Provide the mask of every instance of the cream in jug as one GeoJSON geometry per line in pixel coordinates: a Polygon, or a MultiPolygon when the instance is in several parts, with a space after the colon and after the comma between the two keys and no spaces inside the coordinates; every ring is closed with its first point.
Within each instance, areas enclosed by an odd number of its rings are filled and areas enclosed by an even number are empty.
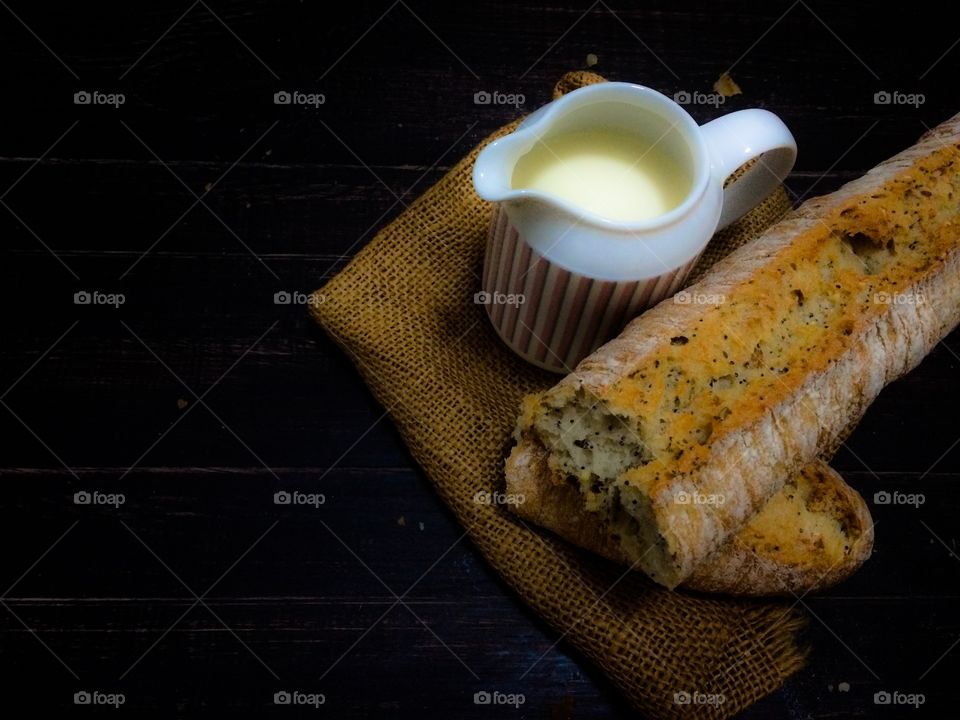
{"type": "Polygon", "coordinates": [[[515,189],[536,189],[569,201],[584,209],[613,220],[642,220],[658,216],[679,205],[690,190],[691,179],[681,164],[663,148],[639,134],[602,128],[562,133],[539,141],[518,160],[512,175],[511,185],[515,189]]]}

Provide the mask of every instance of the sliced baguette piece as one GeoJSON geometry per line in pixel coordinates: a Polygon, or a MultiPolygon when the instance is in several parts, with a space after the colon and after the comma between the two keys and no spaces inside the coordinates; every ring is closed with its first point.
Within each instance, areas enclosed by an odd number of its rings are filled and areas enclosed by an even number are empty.
{"type": "MultiPolygon", "coordinates": [[[[750,521],[708,558],[684,582],[682,587],[707,592],[756,596],[800,594],[825,589],[847,578],[869,558],[873,545],[873,522],[864,499],[844,482],[841,475],[819,459],[791,478],[750,521]]],[[[615,530],[598,513],[585,511],[582,493],[548,468],[546,448],[534,441],[524,441],[515,446],[507,461],[507,494],[514,499],[508,507],[520,517],[552,531],[569,542],[623,564],[638,568],[640,559],[637,546],[622,545],[615,530]]]]}
{"type": "Polygon", "coordinates": [[[671,589],[689,578],[706,559],[744,526],[785,483],[832,446],[846,429],[859,419],[884,385],[911,370],[960,320],[960,114],[928,133],[920,142],[828,196],[809,200],[772,228],[720,261],[686,293],[699,301],[680,304],[668,299],[631,322],[618,337],[601,347],[551,390],[525,399],[516,434],[519,440],[538,440],[548,451],[548,467],[579,485],[587,508],[613,520],[626,516],[621,543],[638,546],[641,570],[671,589]],[[674,499],[682,494],[723,495],[723,504],[678,504],[674,499]]]}

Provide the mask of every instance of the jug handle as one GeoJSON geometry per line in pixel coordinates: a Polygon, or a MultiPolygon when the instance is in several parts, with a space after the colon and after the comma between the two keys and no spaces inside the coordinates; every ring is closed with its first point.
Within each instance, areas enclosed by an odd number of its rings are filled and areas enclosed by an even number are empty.
{"type": "Polygon", "coordinates": [[[717,229],[721,229],[738,219],[762,202],[783,180],[793,168],[797,154],[796,142],[790,131],[778,116],[764,109],[747,109],[728,114],[702,125],[700,129],[710,155],[715,177],[725,184],[723,195],[723,206],[717,229]],[[735,175],[738,169],[753,161],[741,174],[735,175]]]}

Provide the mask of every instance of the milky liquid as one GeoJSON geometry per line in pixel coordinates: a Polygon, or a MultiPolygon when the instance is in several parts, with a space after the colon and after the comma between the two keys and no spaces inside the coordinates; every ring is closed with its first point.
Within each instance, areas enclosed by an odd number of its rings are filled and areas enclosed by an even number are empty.
{"type": "Polygon", "coordinates": [[[656,217],[676,207],[687,195],[691,186],[691,179],[680,162],[663,147],[666,143],[654,144],[637,134],[605,129],[594,129],[557,134],[537,142],[516,164],[511,184],[514,189],[537,189],[567,200],[578,207],[615,221],[637,221],[656,217]]]}

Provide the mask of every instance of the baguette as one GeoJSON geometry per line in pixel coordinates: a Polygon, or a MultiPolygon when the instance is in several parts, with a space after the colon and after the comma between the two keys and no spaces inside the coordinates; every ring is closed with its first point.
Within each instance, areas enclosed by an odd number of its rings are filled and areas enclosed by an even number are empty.
{"type": "Polygon", "coordinates": [[[582,361],[573,373],[546,392],[525,398],[516,433],[518,441],[539,442],[546,450],[549,470],[578,485],[586,511],[599,513],[624,550],[653,579],[671,589],[686,580],[794,476],[837,442],[846,428],[857,421],[884,386],[912,369],[960,320],[960,114],[925,135],[920,142],[832,194],[808,201],[777,224],[715,265],[688,293],[703,302],[678,303],[666,300],[630,323],[619,336],[582,361]],[[723,496],[722,504],[678,504],[678,496],[723,496]]]}
{"type": "MultiPolygon", "coordinates": [[[[873,543],[873,523],[866,502],[831,468],[819,459],[786,482],[755,516],[682,583],[685,588],[706,592],[756,596],[802,594],[833,586],[853,573],[871,554],[873,543]]],[[[508,506],[522,518],[549,529],[567,541],[624,565],[637,566],[641,558],[635,546],[621,545],[598,513],[584,512],[581,492],[547,467],[547,450],[537,443],[525,440],[514,449],[507,462],[507,494],[518,500],[508,506]]]]}

